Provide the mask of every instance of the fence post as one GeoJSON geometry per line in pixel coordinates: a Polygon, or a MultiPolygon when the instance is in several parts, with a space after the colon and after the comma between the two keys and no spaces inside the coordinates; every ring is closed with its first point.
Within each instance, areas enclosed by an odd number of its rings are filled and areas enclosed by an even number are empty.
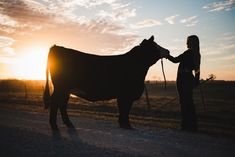
{"type": "Polygon", "coordinates": [[[24,86],[25,92],[25,96],[24,101],[25,99],[25,104],[27,104],[27,86],[26,81],[25,79],[24,86]]]}

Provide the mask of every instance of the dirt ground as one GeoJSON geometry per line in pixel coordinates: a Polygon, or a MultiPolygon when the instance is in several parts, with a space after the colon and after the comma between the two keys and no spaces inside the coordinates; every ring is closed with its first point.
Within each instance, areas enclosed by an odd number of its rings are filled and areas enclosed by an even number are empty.
{"type": "Polygon", "coordinates": [[[60,116],[58,120],[60,131],[58,132],[52,132],[48,124],[48,113],[39,109],[37,111],[33,105],[27,105],[17,104],[17,108],[14,104],[4,102],[6,103],[0,103],[0,156],[6,157],[11,156],[35,156],[33,157],[42,156],[90,156],[95,157],[116,156],[129,157],[134,156],[145,157],[163,157],[167,156],[176,157],[196,157],[200,156],[211,157],[235,157],[235,139],[233,138],[213,136],[201,133],[190,133],[181,131],[177,129],[171,129],[157,128],[153,129],[142,125],[135,125],[136,130],[128,130],[120,129],[115,121],[103,120],[85,117],[81,115],[73,116],[71,118],[75,125],[75,129],[68,129],[62,124],[60,116]]]}

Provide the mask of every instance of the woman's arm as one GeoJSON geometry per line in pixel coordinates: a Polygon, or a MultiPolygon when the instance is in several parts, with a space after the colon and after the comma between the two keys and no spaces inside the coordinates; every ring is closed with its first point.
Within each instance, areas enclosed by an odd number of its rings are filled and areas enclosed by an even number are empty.
{"type": "Polygon", "coordinates": [[[182,55],[180,55],[176,57],[174,57],[169,54],[166,58],[172,62],[175,63],[179,63],[181,61],[182,55]]]}

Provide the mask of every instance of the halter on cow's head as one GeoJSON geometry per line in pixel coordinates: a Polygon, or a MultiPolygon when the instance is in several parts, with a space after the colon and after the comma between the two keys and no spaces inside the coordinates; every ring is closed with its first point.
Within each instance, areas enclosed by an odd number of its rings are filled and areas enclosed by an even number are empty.
{"type": "Polygon", "coordinates": [[[154,36],[151,36],[148,40],[144,39],[141,43],[139,48],[140,48],[142,60],[149,66],[153,65],[154,64],[161,58],[167,57],[169,54],[169,50],[166,49],[162,47],[155,42],[154,41],[154,36]]]}

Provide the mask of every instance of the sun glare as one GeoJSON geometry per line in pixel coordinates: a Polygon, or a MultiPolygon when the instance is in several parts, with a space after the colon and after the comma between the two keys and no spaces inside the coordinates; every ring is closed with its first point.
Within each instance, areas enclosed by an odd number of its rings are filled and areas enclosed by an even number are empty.
{"type": "Polygon", "coordinates": [[[24,52],[17,60],[15,68],[15,76],[19,79],[38,80],[46,79],[45,78],[45,71],[47,60],[48,48],[43,48],[39,47],[41,48],[28,48],[24,50],[24,52]]]}

